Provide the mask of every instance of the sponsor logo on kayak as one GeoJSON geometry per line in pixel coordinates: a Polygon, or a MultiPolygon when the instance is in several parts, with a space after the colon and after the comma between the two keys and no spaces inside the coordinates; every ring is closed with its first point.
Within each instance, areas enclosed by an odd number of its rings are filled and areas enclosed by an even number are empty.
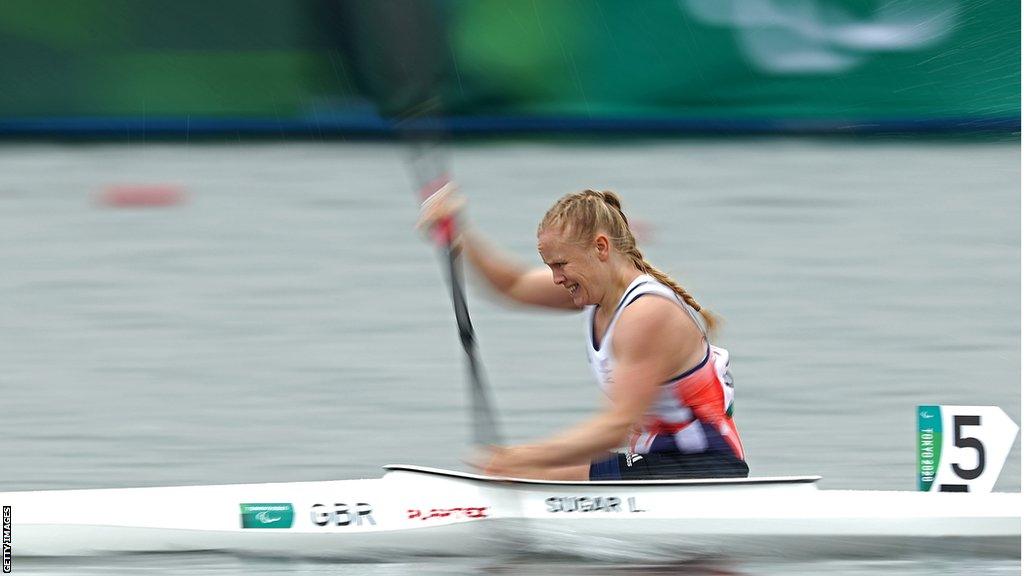
{"type": "Polygon", "coordinates": [[[2,506],[2,537],[3,555],[2,572],[7,574],[12,572],[12,506],[2,506]]]}
{"type": "Polygon", "coordinates": [[[479,519],[488,517],[488,507],[456,507],[452,508],[433,508],[428,510],[414,509],[408,509],[407,512],[409,520],[418,519],[423,521],[441,518],[454,518],[479,519]]]}
{"type": "MultiPolygon", "coordinates": [[[[548,513],[577,513],[600,512],[623,512],[622,499],[615,497],[550,497],[545,500],[548,513]]],[[[646,511],[638,508],[635,497],[629,497],[626,501],[626,511],[633,513],[646,511]]]]}
{"type": "Polygon", "coordinates": [[[373,526],[377,525],[373,516],[373,507],[367,503],[360,502],[352,505],[345,503],[335,503],[331,505],[315,504],[311,507],[310,516],[312,523],[318,526],[361,526],[366,525],[373,526]]]}
{"type": "Polygon", "coordinates": [[[294,519],[294,510],[291,503],[240,503],[242,528],[249,529],[286,529],[292,527],[294,519]]]}

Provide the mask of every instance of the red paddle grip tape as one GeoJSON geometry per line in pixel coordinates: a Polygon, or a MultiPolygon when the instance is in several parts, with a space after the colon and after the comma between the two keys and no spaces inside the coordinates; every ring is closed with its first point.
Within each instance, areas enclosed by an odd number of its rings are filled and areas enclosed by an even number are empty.
{"type": "MultiPolygon", "coordinates": [[[[432,232],[435,240],[439,245],[446,246],[450,245],[454,239],[455,231],[455,223],[453,218],[449,217],[439,221],[434,227],[432,232]]],[[[427,199],[448,183],[451,180],[447,174],[443,174],[429,182],[421,188],[421,196],[423,200],[427,199]]]]}

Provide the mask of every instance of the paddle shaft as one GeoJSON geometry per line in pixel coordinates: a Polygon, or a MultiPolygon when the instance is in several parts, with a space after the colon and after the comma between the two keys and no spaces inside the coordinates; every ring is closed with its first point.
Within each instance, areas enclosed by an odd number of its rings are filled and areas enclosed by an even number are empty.
{"type": "Polygon", "coordinates": [[[488,388],[485,383],[477,352],[475,334],[470,318],[461,275],[461,267],[457,251],[449,244],[444,250],[447,256],[453,306],[455,311],[460,339],[466,358],[469,377],[472,413],[473,443],[480,445],[498,445],[502,443],[488,388]]]}
{"type": "MultiPolygon", "coordinates": [[[[434,237],[442,252],[447,265],[447,273],[460,341],[464,352],[469,380],[472,434],[473,443],[481,446],[498,445],[502,442],[495,413],[478,356],[475,333],[469,313],[459,251],[453,244],[455,237],[455,222],[451,217],[437,223],[433,231],[434,237]]],[[[441,172],[440,176],[432,179],[420,190],[425,199],[450,182],[445,172],[441,172]]]]}
{"type": "MultiPolygon", "coordinates": [[[[441,117],[446,108],[446,96],[442,89],[445,77],[453,72],[443,5],[421,0],[367,0],[356,3],[343,3],[344,12],[342,20],[354,23],[353,55],[362,87],[368,91],[383,116],[390,119],[398,136],[410,144],[410,168],[424,200],[449,183],[444,154],[440,147],[445,131],[441,117]]],[[[469,316],[458,253],[453,247],[454,223],[449,220],[438,224],[433,232],[445,258],[460,337],[467,360],[472,413],[473,443],[485,445],[499,443],[496,421],[477,356],[474,332],[469,316]]]]}

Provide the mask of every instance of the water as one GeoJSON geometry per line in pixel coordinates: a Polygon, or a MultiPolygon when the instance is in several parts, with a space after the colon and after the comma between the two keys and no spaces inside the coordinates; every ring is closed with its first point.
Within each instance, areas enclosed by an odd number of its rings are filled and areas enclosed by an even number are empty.
{"type": "MultiPolygon", "coordinates": [[[[380,476],[379,466],[393,461],[462,469],[468,435],[462,361],[444,281],[434,250],[412,231],[417,209],[398,145],[337,143],[161,146],[5,145],[0,153],[0,490],[317,480],[380,476]],[[111,209],[94,202],[106,185],[125,183],[174,183],[186,189],[188,202],[167,209],[111,209]]],[[[915,490],[916,404],[998,405],[1020,423],[1020,144],[823,141],[804,139],[593,144],[494,143],[456,146],[451,154],[475,224],[515,255],[538,265],[533,232],[541,214],[558,195],[584,187],[616,189],[643,234],[645,254],[726,320],[720,342],[732,351],[739,422],[754,475],[822,474],[822,488],[915,490]]],[[[1019,573],[1020,562],[985,559],[838,559],[821,562],[744,563],[742,559],[669,567],[564,561],[433,560],[413,563],[350,565],[200,555],[17,563],[20,573],[78,573],[239,574],[266,569],[291,574],[556,573],[924,574],[1019,573]]],[[[516,442],[531,439],[581,420],[601,402],[585,364],[579,316],[519,310],[496,302],[478,285],[470,287],[470,306],[507,435],[516,442]]],[[[1012,450],[996,490],[1017,491],[1020,486],[1020,443],[1012,450]]]]}

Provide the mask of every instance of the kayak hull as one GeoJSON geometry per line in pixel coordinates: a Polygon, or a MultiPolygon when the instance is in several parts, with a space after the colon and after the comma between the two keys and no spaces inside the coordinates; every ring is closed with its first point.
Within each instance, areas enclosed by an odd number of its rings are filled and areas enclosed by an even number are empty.
{"type": "Polygon", "coordinates": [[[334,558],[368,562],[420,556],[487,556],[529,553],[621,560],[639,557],[667,560],[719,555],[753,557],[888,556],[950,554],[1019,558],[1021,496],[1017,493],[967,494],[881,491],[817,490],[814,477],[728,481],[584,482],[514,481],[417,467],[392,467],[379,479],[264,484],[0,493],[0,504],[11,506],[13,557],[94,555],[115,553],[209,551],[272,556],[334,558]]]}

